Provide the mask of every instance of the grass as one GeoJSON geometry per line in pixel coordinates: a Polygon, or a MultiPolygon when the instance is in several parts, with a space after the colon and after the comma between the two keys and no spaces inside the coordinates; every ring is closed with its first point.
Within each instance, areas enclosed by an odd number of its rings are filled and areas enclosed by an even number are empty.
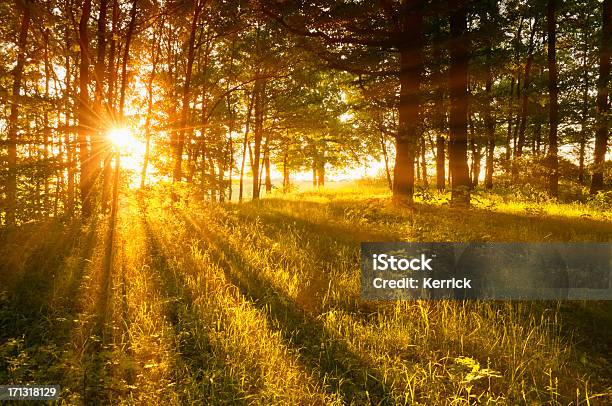
{"type": "Polygon", "coordinates": [[[461,404],[604,404],[612,402],[611,309],[610,302],[363,302],[359,300],[359,242],[368,241],[608,241],[612,228],[610,212],[585,204],[566,204],[522,198],[518,195],[477,193],[473,209],[451,209],[445,196],[422,191],[413,209],[390,206],[387,191],[372,184],[353,188],[332,188],[321,191],[273,195],[259,202],[215,204],[190,199],[188,204],[171,206],[157,191],[123,194],[111,248],[108,218],[85,226],[49,221],[2,233],[1,237],[0,308],[0,383],[61,383],[63,404],[461,404]]]}

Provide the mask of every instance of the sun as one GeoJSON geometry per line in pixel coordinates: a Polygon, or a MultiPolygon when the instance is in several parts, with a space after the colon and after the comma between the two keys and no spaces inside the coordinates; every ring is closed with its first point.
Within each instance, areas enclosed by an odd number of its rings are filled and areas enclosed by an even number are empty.
{"type": "MultiPolygon", "coordinates": [[[[117,127],[108,131],[107,138],[121,157],[121,168],[133,174],[137,174],[141,171],[146,151],[145,143],[143,142],[135,136],[131,129],[124,127],[117,127]]],[[[137,182],[137,177],[134,177],[133,181],[137,182]]]]}
{"type": "Polygon", "coordinates": [[[131,132],[128,128],[114,128],[109,131],[107,136],[110,141],[115,147],[121,151],[128,149],[136,143],[139,143],[134,138],[131,132]]]}

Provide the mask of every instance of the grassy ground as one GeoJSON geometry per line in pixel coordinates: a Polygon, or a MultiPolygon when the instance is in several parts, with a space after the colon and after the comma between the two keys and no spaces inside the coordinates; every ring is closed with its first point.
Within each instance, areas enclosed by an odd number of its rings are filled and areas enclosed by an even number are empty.
{"type": "Polygon", "coordinates": [[[432,302],[364,303],[359,300],[359,242],[367,241],[609,241],[612,230],[611,212],[582,204],[530,203],[511,196],[478,194],[474,209],[450,209],[443,197],[424,192],[413,209],[391,207],[385,189],[363,186],[356,188],[272,196],[257,203],[227,204],[198,203],[195,198],[174,207],[158,192],[123,194],[114,234],[106,217],[85,226],[50,221],[4,232],[0,237],[0,383],[61,383],[62,403],[69,404],[466,404],[475,402],[505,404],[609,404],[612,400],[612,304],[605,302],[538,303],[530,302],[432,302]]]}

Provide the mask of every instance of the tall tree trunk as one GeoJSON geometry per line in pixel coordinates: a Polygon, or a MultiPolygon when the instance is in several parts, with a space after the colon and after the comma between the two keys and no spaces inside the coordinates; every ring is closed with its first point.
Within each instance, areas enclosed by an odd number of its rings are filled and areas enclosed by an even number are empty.
{"type": "Polygon", "coordinates": [[[253,184],[252,199],[255,200],[259,199],[260,191],[260,168],[261,148],[261,144],[263,136],[263,124],[265,88],[265,82],[261,79],[256,79],[255,86],[255,118],[254,141],[253,163],[252,167],[253,181],[252,179],[253,184]]]}
{"type": "Polygon", "coordinates": [[[289,191],[290,189],[290,174],[288,164],[288,152],[285,151],[284,155],[283,156],[283,192],[285,193],[289,191]]]}
{"type": "Polygon", "coordinates": [[[518,161],[522,155],[523,149],[525,142],[525,134],[528,111],[530,78],[530,72],[534,56],[534,38],[538,22],[535,18],[530,34],[527,60],[525,64],[521,106],[519,130],[518,131],[518,140],[515,153],[513,159],[513,164],[512,173],[514,179],[518,176],[518,161]]]}
{"type": "Polygon", "coordinates": [[[252,109],[255,102],[256,93],[254,88],[252,95],[249,99],[247,115],[246,120],[244,137],[243,142],[242,155],[240,172],[239,187],[239,202],[241,202],[243,198],[244,178],[245,161],[246,161],[248,139],[251,117],[252,109]]]}
{"type": "Polygon", "coordinates": [[[467,95],[468,79],[469,44],[467,36],[467,19],[466,4],[464,0],[448,0],[450,11],[450,28],[451,32],[450,51],[449,83],[450,89],[450,111],[449,120],[450,124],[449,165],[452,176],[452,182],[451,205],[469,205],[470,197],[470,183],[467,159],[467,125],[468,99],[467,95]]]}
{"type": "Polygon", "coordinates": [[[122,61],[121,87],[120,88],[119,116],[120,124],[125,126],[124,119],[124,109],[128,76],[127,69],[129,65],[130,49],[135,27],[137,4],[138,0],[133,0],[132,3],[130,13],[130,18],[126,35],[125,44],[122,61]]]}
{"type": "Polygon", "coordinates": [[[229,135],[228,148],[229,162],[228,185],[228,200],[231,201],[233,192],[233,181],[234,159],[233,133],[235,125],[235,112],[232,106],[232,95],[230,91],[230,82],[233,77],[233,73],[236,39],[234,35],[232,41],[230,59],[230,67],[229,72],[230,80],[228,80],[226,89],[227,95],[227,104],[229,120],[229,135]]]}
{"type": "Polygon", "coordinates": [[[548,191],[551,196],[558,197],[558,181],[559,177],[558,168],[558,137],[557,133],[558,121],[558,93],[557,76],[556,49],[556,0],[548,0],[547,11],[547,37],[548,53],[547,57],[549,74],[548,82],[549,98],[549,135],[548,139],[549,143],[547,161],[549,171],[548,178],[548,191]]]}
{"type": "Polygon", "coordinates": [[[388,185],[390,190],[392,191],[393,189],[393,184],[390,171],[389,164],[389,160],[387,148],[386,143],[384,130],[381,125],[380,137],[381,147],[382,152],[385,165],[385,172],[388,185]]]}
{"type": "Polygon", "coordinates": [[[578,180],[580,184],[584,184],[585,178],[585,154],[587,138],[588,105],[589,97],[588,93],[589,89],[589,79],[588,75],[589,71],[588,66],[588,57],[587,59],[589,48],[588,37],[588,27],[585,27],[585,31],[584,36],[585,38],[583,52],[583,62],[582,66],[583,72],[583,97],[582,104],[581,127],[579,138],[579,169],[578,180]]]}
{"type": "Polygon", "coordinates": [[[475,127],[472,114],[468,114],[468,122],[470,133],[470,144],[472,163],[470,170],[471,177],[470,182],[470,186],[472,189],[478,186],[479,181],[480,165],[481,155],[480,150],[480,146],[478,142],[476,134],[475,127]]]}
{"type": "Polygon", "coordinates": [[[6,224],[14,225],[16,221],[17,195],[17,142],[19,106],[23,70],[26,59],[26,51],[27,39],[30,22],[30,4],[27,0],[24,5],[20,26],[18,42],[18,50],[17,63],[13,71],[12,99],[8,124],[8,134],[7,138],[8,150],[8,174],[6,184],[6,224]]]}
{"type": "Polygon", "coordinates": [[[266,194],[271,193],[272,189],[271,176],[270,169],[271,171],[270,156],[270,138],[271,134],[269,132],[266,137],[264,148],[264,165],[266,173],[265,178],[265,186],[266,194]]]}
{"type": "Polygon", "coordinates": [[[593,170],[590,193],[594,194],[603,189],[604,185],[604,172],[605,158],[609,136],[609,117],[608,89],[610,78],[610,60],[612,52],[612,2],[609,0],[604,0],[602,7],[602,17],[603,21],[602,32],[602,39],[600,53],[598,88],[597,101],[597,116],[593,170]]]}
{"type": "MultiPolygon", "coordinates": [[[[51,128],[49,124],[49,109],[48,105],[50,96],[49,87],[50,89],[50,72],[49,49],[49,39],[50,31],[48,28],[43,31],[44,45],[44,61],[45,83],[45,104],[43,116],[43,157],[46,166],[48,164],[49,154],[49,143],[51,139],[51,128]]],[[[47,173],[44,173],[44,185],[43,208],[44,214],[48,217],[50,191],[49,186],[49,177],[47,173]]]]}
{"type": "MultiPolygon", "coordinates": [[[[143,165],[141,175],[140,189],[144,189],[146,183],[146,179],[150,153],[151,130],[150,131],[153,102],[153,84],[156,73],[156,70],[161,50],[161,45],[158,41],[157,31],[155,31],[153,36],[152,59],[152,66],[151,71],[147,85],[147,109],[144,132],[145,132],[145,153],[143,159],[143,165]]],[[[160,34],[163,27],[164,21],[162,17],[160,24],[160,34]]]]}
{"type": "Polygon", "coordinates": [[[105,64],[106,44],[106,35],[108,0],[100,0],[100,8],[98,17],[97,32],[97,56],[94,70],[95,78],[95,88],[93,108],[93,117],[95,120],[96,128],[92,130],[91,140],[92,150],[92,177],[97,178],[99,174],[100,166],[103,156],[104,147],[108,145],[104,140],[103,133],[106,129],[103,127],[102,123],[106,122],[102,106],[106,76],[105,64]]]}
{"type": "MultiPolygon", "coordinates": [[[[118,50],[118,29],[120,15],[119,10],[118,0],[113,0],[112,9],[111,37],[109,49],[108,68],[106,75],[108,79],[107,108],[106,113],[115,121],[117,118],[114,110],[115,106],[115,99],[117,76],[117,71],[115,68],[117,61],[116,54],[118,50]]],[[[102,212],[106,214],[108,203],[108,197],[110,193],[111,185],[111,164],[113,157],[109,143],[105,143],[109,148],[109,152],[104,155],[103,170],[102,207],[102,212]]]]}
{"type": "Polygon", "coordinates": [[[324,187],[325,183],[325,168],[324,163],[320,165],[317,170],[317,186],[320,187],[324,187]]]}
{"type": "MultiPolygon", "coordinates": [[[[66,52],[65,67],[65,93],[66,95],[64,108],[65,110],[65,122],[66,130],[64,136],[64,140],[66,152],[67,184],[67,193],[65,205],[65,209],[66,213],[72,216],[74,212],[74,202],[75,198],[74,189],[74,175],[73,144],[71,138],[71,122],[72,110],[70,100],[72,95],[71,72],[72,63],[71,62],[70,53],[66,52]]],[[[67,51],[71,49],[71,44],[68,27],[65,32],[66,48],[67,51]]]]}
{"type": "Polygon", "coordinates": [[[515,80],[514,75],[511,80],[509,96],[508,97],[508,108],[507,129],[507,133],[505,145],[505,161],[508,162],[510,161],[512,154],[511,144],[512,132],[512,123],[514,119],[513,116],[513,97],[515,84],[515,80]]]}
{"type": "MultiPolygon", "coordinates": [[[[436,32],[437,36],[432,45],[432,55],[435,62],[436,60],[438,69],[431,75],[434,79],[434,93],[433,97],[436,137],[436,187],[439,192],[445,191],[446,174],[445,176],[446,164],[446,150],[445,152],[446,142],[445,138],[446,130],[446,118],[443,104],[444,94],[444,88],[443,84],[446,83],[446,79],[443,75],[442,68],[442,53],[439,43],[442,37],[440,32],[436,32]]],[[[437,27],[443,23],[438,19],[437,27]]]]}
{"type": "Polygon", "coordinates": [[[412,204],[414,191],[414,165],[418,136],[418,126],[420,107],[419,93],[422,78],[423,66],[423,17],[422,2],[418,1],[409,5],[407,4],[402,5],[402,25],[403,31],[399,48],[400,54],[400,75],[399,125],[396,140],[396,157],[393,180],[393,197],[396,202],[412,204]]]}
{"type": "Polygon", "coordinates": [[[493,187],[494,160],[495,140],[495,122],[492,116],[492,105],[493,101],[492,90],[492,86],[493,78],[491,64],[491,44],[489,40],[487,43],[486,68],[486,81],[485,86],[486,100],[484,106],[484,122],[487,139],[486,159],[485,178],[485,188],[489,190],[493,187]]]}
{"type": "Polygon", "coordinates": [[[422,175],[423,185],[426,189],[429,186],[427,172],[426,150],[426,141],[423,135],[421,137],[421,150],[420,148],[421,155],[420,153],[421,160],[420,165],[421,163],[421,171],[422,175]]]}
{"type": "Polygon", "coordinates": [[[81,167],[80,182],[81,210],[83,218],[90,218],[92,211],[92,198],[91,194],[93,182],[92,172],[92,168],[88,146],[88,136],[92,127],[91,111],[88,88],[89,84],[89,67],[90,63],[89,46],[88,26],[91,10],[91,0],[83,0],[82,7],[82,13],[79,24],[79,40],[80,52],[79,81],[78,126],[77,130],[79,150],[79,158],[81,167]]]}
{"type": "Polygon", "coordinates": [[[174,159],[173,182],[179,182],[182,178],[182,159],[185,140],[185,133],[188,122],[187,117],[189,111],[190,95],[190,88],[195,52],[195,44],[198,21],[204,4],[201,0],[194,1],[194,3],[190,34],[188,45],[187,61],[187,65],[182,95],[182,106],[180,123],[180,127],[175,141],[174,150],[174,159]]]}

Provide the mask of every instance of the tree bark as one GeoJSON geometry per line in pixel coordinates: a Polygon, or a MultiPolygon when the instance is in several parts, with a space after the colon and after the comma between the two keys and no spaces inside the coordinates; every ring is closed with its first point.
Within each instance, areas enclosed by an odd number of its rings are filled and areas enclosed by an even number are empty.
{"type": "Polygon", "coordinates": [[[510,161],[512,154],[511,143],[512,133],[513,111],[513,96],[514,92],[515,80],[514,75],[511,80],[510,88],[510,92],[508,96],[508,108],[507,129],[507,133],[505,145],[505,161],[508,162],[510,161]]]}
{"type": "Polygon", "coordinates": [[[106,48],[106,33],[108,0],[100,0],[100,7],[97,28],[97,56],[94,70],[95,78],[95,88],[93,108],[93,117],[95,118],[96,128],[92,130],[91,142],[92,148],[92,176],[96,179],[98,176],[103,155],[102,154],[108,144],[105,140],[103,134],[106,129],[102,123],[106,122],[102,106],[103,101],[104,85],[106,78],[105,60],[106,48]]]}
{"type": "MultiPolygon", "coordinates": [[[[49,124],[49,108],[48,106],[50,94],[49,90],[50,76],[49,45],[49,39],[50,31],[48,28],[43,31],[44,45],[44,61],[45,83],[45,103],[43,117],[43,156],[45,164],[48,164],[49,152],[49,144],[51,137],[51,128],[49,124]]],[[[44,214],[48,217],[49,201],[49,177],[46,172],[44,175],[44,185],[43,208],[44,214]]]]}
{"type": "MultiPolygon", "coordinates": [[[[140,189],[144,189],[146,183],[146,179],[149,160],[150,151],[151,131],[150,133],[151,118],[153,103],[153,84],[159,59],[161,44],[158,43],[157,31],[155,31],[153,37],[152,60],[151,74],[147,83],[147,112],[145,122],[145,153],[143,159],[143,165],[141,175],[140,189]]],[[[160,32],[163,28],[163,17],[160,26],[160,32]]]]}
{"type": "Polygon", "coordinates": [[[494,160],[495,140],[495,122],[492,116],[492,104],[493,100],[492,91],[492,86],[493,78],[491,64],[491,45],[489,41],[487,44],[486,67],[486,81],[485,85],[486,101],[484,105],[484,122],[487,139],[486,161],[485,176],[485,188],[489,190],[493,187],[494,160]]]}
{"type": "Polygon", "coordinates": [[[457,206],[469,205],[470,197],[470,181],[467,160],[467,125],[468,99],[467,95],[468,77],[469,44],[467,36],[467,16],[465,0],[449,0],[451,37],[450,44],[450,66],[449,70],[450,94],[450,111],[449,120],[450,124],[449,165],[452,176],[452,183],[451,204],[457,206]]]}
{"type": "Polygon", "coordinates": [[[290,189],[290,174],[288,164],[288,154],[286,151],[283,156],[283,192],[285,193],[289,191],[290,189]]]}
{"type": "Polygon", "coordinates": [[[548,169],[548,192],[553,197],[558,197],[558,181],[559,177],[558,168],[558,136],[557,132],[558,122],[558,95],[556,53],[556,0],[548,0],[547,11],[547,38],[548,52],[547,59],[549,74],[548,82],[549,98],[549,135],[548,139],[549,143],[547,159],[548,169]]]}
{"type": "Polygon", "coordinates": [[[264,149],[264,165],[266,173],[265,178],[265,188],[267,194],[271,193],[272,189],[271,176],[270,169],[271,171],[270,158],[270,134],[267,134],[264,149]]]}
{"type": "Polygon", "coordinates": [[[529,47],[527,59],[525,64],[521,106],[519,130],[518,131],[518,140],[515,153],[513,159],[513,166],[512,170],[513,178],[518,177],[518,161],[522,155],[523,149],[525,142],[525,134],[528,111],[529,94],[528,91],[530,84],[530,73],[534,55],[534,37],[538,23],[537,19],[535,19],[531,31],[529,41],[529,47]]]}
{"type": "Polygon", "coordinates": [[[381,136],[380,140],[381,144],[381,148],[385,165],[385,172],[388,185],[390,190],[392,191],[393,189],[393,182],[391,176],[389,165],[389,160],[384,131],[381,123],[381,130],[380,134],[381,136]]]}
{"type": "Polygon", "coordinates": [[[254,145],[252,171],[253,177],[252,181],[253,187],[252,196],[252,200],[257,200],[260,196],[260,168],[261,148],[261,144],[263,136],[263,124],[265,88],[265,82],[261,79],[256,79],[255,86],[255,117],[254,140],[254,145]]]}
{"type": "Polygon", "coordinates": [[[6,224],[10,225],[14,225],[16,221],[17,195],[17,149],[19,106],[22,78],[23,71],[26,59],[26,51],[27,39],[30,22],[30,3],[26,0],[20,24],[20,28],[18,42],[18,50],[17,63],[13,71],[12,97],[8,127],[8,134],[7,138],[8,150],[8,174],[6,184],[6,224]]]}
{"type": "Polygon", "coordinates": [[[411,5],[403,4],[403,31],[399,47],[400,57],[400,75],[399,126],[396,138],[396,157],[393,180],[393,199],[399,203],[412,204],[414,191],[414,165],[418,136],[418,126],[420,107],[419,93],[422,78],[423,66],[423,11],[421,2],[415,2],[411,5]]]}
{"type": "Polygon", "coordinates": [[[588,37],[588,27],[585,27],[585,38],[583,52],[583,62],[582,66],[583,72],[583,95],[582,104],[581,125],[581,129],[579,137],[579,169],[578,180],[580,184],[584,184],[585,180],[585,154],[587,138],[588,105],[589,97],[588,93],[589,89],[588,64],[588,52],[589,48],[588,37]]]}
{"type": "Polygon", "coordinates": [[[248,138],[250,126],[251,116],[253,106],[255,102],[255,90],[254,88],[252,95],[249,99],[247,115],[246,120],[244,137],[243,142],[241,165],[240,171],[239,188],[239,202],[242,202],[243,197],[244,179],[244,173],[247,150],[248,138]]]}
{"type": "Polygon", "coordinates": [[[593,171],[590,190],[590,194],[595,194],[604,188],[604,172],[605,158],[609,136],[609,117],[608,89],[610,78],[610,60],[612,52],[612,2],[609,0],[604,0],[602,7],[602,16],[603,20],[600,56],[598,85],[597,104],[597,115],[594,156],[593,171]]]}
{"type": "Polygon", "coordinates": [[[78,126],[77,130],[79,150],[79,158],[81,167],[80,180],[81,213],[84,218],[89,218],[92,213],[92,198],[91,194],[93,182],[92,172],[92,168],[88,146],[88,137],[92,128],[91,111],[88,88],[90,80],[89,75],[90,56],[89,51],[88,23],[91,11],[91,0],[83,0],[82,7],[82,13],[79,24],[79,40],[80,52],[79,81],[78,126]]]}
{"type": "Polygon", "coordinates": [[[188,122],[187,117],[189,109],[190,97],[190,88],[195,52],[195,43],[197,27],[200,15],[203,8],[204,2],[200,0],[194,2],[190,34],[188,45],[187,65],[182,95],[182,106],[180,123],[181,125],[175,141],[174,150],[174,159],[173,182],[179,182],[182,178],[182,159],[185,140],[185,133],[188,122]]]}

